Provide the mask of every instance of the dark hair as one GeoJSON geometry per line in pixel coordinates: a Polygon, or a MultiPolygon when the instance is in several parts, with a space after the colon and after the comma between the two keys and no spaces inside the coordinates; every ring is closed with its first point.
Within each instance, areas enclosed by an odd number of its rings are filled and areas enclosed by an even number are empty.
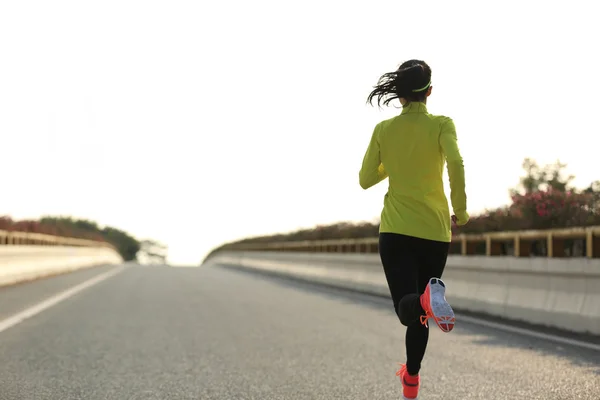
{"type": "Polygon", "coordinates": [[[387,105],[392,101],[399,98],[403,98],[410,102],[421,102],[425,100],[427,91],[431,81],[431,69],[424,61],[418,60],[411,60],[404,62],[395,72],[386,73],[380,77],[378,83],[368,97],[367,102],[373,105],[373,99],[377,96],[377,102],[380,107],[383,99],[383,105],[387,105]]]}

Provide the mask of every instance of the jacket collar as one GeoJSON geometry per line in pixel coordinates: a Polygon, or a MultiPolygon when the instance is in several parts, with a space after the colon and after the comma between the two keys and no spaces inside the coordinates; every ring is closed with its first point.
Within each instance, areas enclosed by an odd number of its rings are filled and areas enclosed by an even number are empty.
{"type": "Polygon", "coordinates": [[[401,114],[414,113],[427,113],[428,111],[425,103],[419,102],[411,102],[404,106],[403,107],[401,114]]]}

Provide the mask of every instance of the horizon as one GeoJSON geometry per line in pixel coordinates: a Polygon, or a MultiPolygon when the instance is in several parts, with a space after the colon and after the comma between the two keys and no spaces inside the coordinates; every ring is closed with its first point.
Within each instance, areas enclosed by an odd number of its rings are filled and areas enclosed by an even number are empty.
{"type": "MultiPolygon", "coordinates": [[[[298,5],[265,0],[256,2],[151,4],[139,1],[113,1],[93,5],[64,0],[55,2],[13,3],[0,6],[0,36],[8,39],[0,42],[6,62],[0,66],[0,129],[5,135],[5,199],[0,214],[17,220],[64,215],[90,220],[126,231],[136,238],[156,240],[169,246],[169,262],[175,265],[196,265],[214,248],[226,242],[344,222],[372,221],[379,217],[387,182],[365,192],[358,186],[358,172],[375,124],[400,112],[392,106],[382,110],[364,104],[377,78],[411,58],[424,59],[431,67],[433,92],[426,105],[430,113],[447,115],[454,119],[465,166],[470,215],[509,204],[509,189],[518,185],[525,157],[544,165],[560,160],[575,177],[573,185],[582,189],[600,178],[596,165],[595,112],[600,106],[599,60],[592,51],[600,31],[590,2],[529,4],[520,2],[405,3],[389,0],[360,3],[309,1],[298,5]],[[381,22],[384,15],[399,15],[399,28],[381,22]]],[[[445,170],[445,190],[449,198],[449,187],[445,170]]]]}

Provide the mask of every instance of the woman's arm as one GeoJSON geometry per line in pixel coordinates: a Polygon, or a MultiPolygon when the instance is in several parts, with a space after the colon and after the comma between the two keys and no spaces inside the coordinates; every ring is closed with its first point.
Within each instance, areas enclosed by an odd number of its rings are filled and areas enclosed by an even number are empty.
{"type": "Polygon", "coordinates": [[[449,118],[442,126],[440,138],[440,144],[446,158],[451,190],[451,202],[456,219],[455,223],[458,225],[464,225],[468,222],[469,218],[467,211],[467,203],[465,175],[463,160],[459,149],[458,144],[455,126],[453,120],[449,118]]]}
{"type": "Polygon", "coordinates": [[[379,134],[379,125],[376,126],[364,157],[361,169],[359,173],[359,182],[361,187],[365,190],[377,184],[389,176],[388,175],[381,161],[380,153],[379,134]]]}

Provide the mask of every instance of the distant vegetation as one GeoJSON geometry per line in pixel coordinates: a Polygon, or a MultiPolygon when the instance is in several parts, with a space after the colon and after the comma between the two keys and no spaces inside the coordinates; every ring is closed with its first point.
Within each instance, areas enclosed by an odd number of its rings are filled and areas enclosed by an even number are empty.
{"type": "MultiPolygon", "coordinates": [[[[526,159],[522,164],[525,174],[517,187],[510,190],[511,200],[510,204],[500,208],[486,211],[478,215],[472,215],[468,225],[453,228],[453,234],[534,229],[544,229],[600,225],[600,181],[593,182],[588,188],[578,190],[570,185],[575,176],[565,174],[566,165],[558,161],[554,164],[542,166],[530,159],[526,159]]],[[[225,244],[215,249],[211,253],[242,243],[257,243],[290,241],[376,237],[378,233],[379,223],[361,223],[341,222],[333,225],[320,225],[313,228],[278,234],[249,238],[225,244]]]]}
{"type": "Polygon", "coordinates": [[[41,233],[59,236],[92,240],[106,242],[112,244],[120,254],[125,261],[129,261],[136,260],[138,252],[142,249],[142,243],[125,231],[109,226],[101,227],[95,222],[87,220],[75,219],[68,217],[49,217],[44,217],[39,220],[24,220],[16,221],[8,217],[0,217],[0,230],[12,231],[41,233]]]}

